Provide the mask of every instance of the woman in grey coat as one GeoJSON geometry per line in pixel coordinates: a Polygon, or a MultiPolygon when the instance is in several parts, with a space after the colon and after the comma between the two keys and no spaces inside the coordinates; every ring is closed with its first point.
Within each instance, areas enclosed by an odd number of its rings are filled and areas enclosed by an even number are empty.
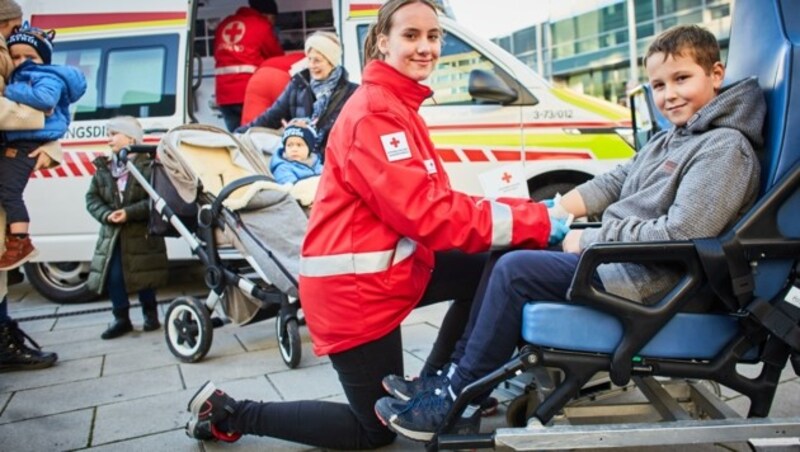
{"type": "MultiPolygon", "coordinates": [[[[148,236],[149,198],[144,190],[129,173],[128,169],[117,159],[119,151],[126,146],[142,143],[143,131],[137,120],[129,115],[110,119],[107,125],[111,157],[102,156],[95,160],[96,171],[86,195],[87,210],[101,225],[87,286],[100,294],[106,288],[112,303],[114,320],[100,337],[104,339],[116,338],[133,330],[129,315],[128,293],[137,292],[144,316],[143,331],[151,331],[161,328],[158,318],[155,288],[165,285],[167,280],[167,260],[165,243],[163,237],[148,236]]],[[[137,169],[149,180],[151,159],[143,154],[133,154],[131,160],[137,169]]]]}

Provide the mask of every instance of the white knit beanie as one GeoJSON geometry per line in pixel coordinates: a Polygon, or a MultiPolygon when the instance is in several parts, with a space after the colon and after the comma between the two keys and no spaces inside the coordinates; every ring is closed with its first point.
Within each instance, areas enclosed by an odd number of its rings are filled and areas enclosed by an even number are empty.
{"type": "Polygon", "coordinates": [[[22,18],[23,14],[22,10],[19,4],[12,0],[0,0],[0,21],[22,18]]]}
{"type": "Polygon", "coordinates": [[[109,120],[105,128],[110,132],[115,132],[123,134],[135,140],[135,144],[142,144],[144,132],[138,120],[131,116],[118,116],[110,119],[109,120]]]}
{"type": "Polygon", "coordinates": [[[310,49],[314,49],[325,57],[334,67],[341,65],[342,49],[338,38],[335,33],[323,31],[317,31],[309,36],[305,42],[305,53],[308,54],[310,49]]]}

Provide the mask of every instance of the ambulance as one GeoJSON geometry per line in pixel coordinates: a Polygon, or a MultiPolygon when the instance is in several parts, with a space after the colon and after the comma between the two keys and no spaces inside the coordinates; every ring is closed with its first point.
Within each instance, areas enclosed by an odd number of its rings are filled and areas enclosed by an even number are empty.
{"type": "MultiPolygon", "coordinates": [[[[31,232],[40,256],[24,268],[27,278],[40,293],[57,302],[85,301],[90,298],[85,283],[99,225],[86,213],[84,196],[94,170],[91,160],[107,150],[105,122],[114,115],[136,115],[147,131],[146,142],[157,143],[161,134],[178,125],[191,122],[223,124],[214,100],[214,64],[212,50],[215,29],[220,20],[246,4],[248,0],[18,0],[32,26],[57,30],[53,63],[80,67],[88,81],[88,92],[73,108],[73,121],[62,141],[64,160],[59,168],[34,173],[25,194],[31,217],[31,232]]],[[[447,1],[443,0],[441,22],[446,33],[439,66],[427,82],[435,93],[420,110],[430,128],[434,143],[455,188],[475,195],[484,195],[487,174],[508,184],[513,174],[535,200],[550,197],[611,168],[634,155],[629,111],[619,106],[552,86],[527,66],[490,41],[478,36],[458,23],[447,1]]],[[[302,51],[304,37],[316,30],[334,30],[340,35],[343,46],[343,63],[354,82],[360,82],[365,35],[380,6],[380,0],[279,0],[278,34],[285,51],[302,51]]],[[[168,239],[169,259],[191,259],[189,249],[182,241],[168,239]]]]}

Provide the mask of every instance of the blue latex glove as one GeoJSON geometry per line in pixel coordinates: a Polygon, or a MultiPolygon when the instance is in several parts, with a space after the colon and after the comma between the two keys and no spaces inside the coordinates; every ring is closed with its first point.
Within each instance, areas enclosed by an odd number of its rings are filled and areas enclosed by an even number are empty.
{"type": "Polygon", "coordinates": [[[548,209],[553,208],[555,205],[554,199],[546,199],[541,201],[548,209]]]}
{"type": "Polygon", "coordinates": [[[562,242],[566,235],[570,230],[566,223],[566,219],[562,219],[553,217],[550,217],[551,227],[548,243],[549,246],[553,246],[558,244],[562,242]]]}

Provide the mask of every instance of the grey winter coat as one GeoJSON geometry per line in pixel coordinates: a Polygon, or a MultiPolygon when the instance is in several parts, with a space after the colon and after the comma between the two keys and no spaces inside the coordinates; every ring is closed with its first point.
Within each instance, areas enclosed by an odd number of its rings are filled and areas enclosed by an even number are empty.
{"type": "MultiPolygon", "coordinates": [[[[723,90],[689,120],[685,126],[672,128],[657,135],[629,162],[578,187],[590,216],[602,213],[602,227],[583,231],[580,243],[582,249],[599,242],[631,242],[683,240],[716,236],[735,222],[753,204],[758,191],[760,171],[757,157],[754,151],[763,145],[762,130],[766,109],[763,93],[755,79],[751,78],[736,83],[723,90]]],[[[667,290],[676,284],[680,276],[680,270],[665,265],[647,266],[632,264],[605,264],[597,270],[605,287],[609,292],[637,301],[667,290]]]]}
{"type": "MultiPolygon", "coordinates": [[[[156,288],[167,284],[167,260],[165,243],[162,237],[149,236],[147,230],[149,214],[149,196],[130,174],[121,200],[119,196],[116,183],[109,168],[109,157],[99,157],[93,162],[96,167],[96,172],[91,181],[90,187],[86,195],[87,210],[101,225],[99,234],[87,284],[90,289],[98,293],[102,292],[106,287],[109,262],[116,243],[120,241],[124,277],[127,293],[134,293],[147,288],[156,288]],[[110,213],[123,207],[127,216],[127,222],[122,224],[112,224],[106,220],[110,213]]],[[[139,154],[134,156],[134,165],[149,181],[151,170],[151,159],[143,155],[139,154]]]]}

